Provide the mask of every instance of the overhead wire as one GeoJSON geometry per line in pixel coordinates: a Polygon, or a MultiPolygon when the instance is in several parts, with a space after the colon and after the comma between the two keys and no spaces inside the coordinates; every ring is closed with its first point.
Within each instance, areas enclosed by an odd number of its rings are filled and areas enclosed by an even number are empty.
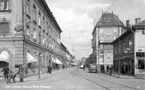
{"type": "Polygon", "coordinates": [[[117,0],[114,0],[110,6],[107,10],[108,11],[109,11],[117,0]]]}

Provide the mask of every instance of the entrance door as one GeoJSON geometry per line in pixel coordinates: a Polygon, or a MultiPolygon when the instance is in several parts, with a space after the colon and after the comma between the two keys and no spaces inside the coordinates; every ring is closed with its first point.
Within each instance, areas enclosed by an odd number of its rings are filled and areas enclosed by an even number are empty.
{"type": "Polygon", "coordinates": [[[131,75],[134,75],[135,66],[134,65],[134,60],[133,58],[131,65],[131,71],[132,71],[131,75]]]}

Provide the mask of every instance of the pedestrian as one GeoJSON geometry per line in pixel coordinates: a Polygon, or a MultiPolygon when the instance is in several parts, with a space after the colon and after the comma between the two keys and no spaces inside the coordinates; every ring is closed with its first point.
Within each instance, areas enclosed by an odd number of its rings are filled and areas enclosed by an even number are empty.
{"type": "Polygon", "coordinates": [[[11,70],[9,70],[8,79],[7,83],[11,83],[11,78],[13,81],[14,84],[15,82],[15,78],[17,74],[15,73],[11,70]]]}
{"type": "Polygon", "coordinates": [[[112,76],[113,68],[114,67],[110,66],[110,76],[112,76]]]}
{"type": "Polygon", "coordinates": [[[8,79],[9,68],[7,66],[3,68],[1,72],[3,72],[6,83],[8,79]]]}
{"type": "Polygon", "coordinates": [[[50,63],[48,68],[49,70],[50,75],[51,74],[52,68],[52,64],[50,63]]]}
{"type": "Polygon", "coordinates": [[[24,70],[21,64],[18,71],[18,72],[20,80],[20,82],[23,82],[24,80],[24,70]]]}

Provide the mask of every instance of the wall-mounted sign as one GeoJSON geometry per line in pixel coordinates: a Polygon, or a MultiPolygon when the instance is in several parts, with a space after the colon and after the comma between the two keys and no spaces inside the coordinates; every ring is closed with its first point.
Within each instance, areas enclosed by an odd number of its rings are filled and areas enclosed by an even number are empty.
{"type": "Polygon", "coordinates": [[[15,29],[14,27],[15,31],[19,32],[23,30],[23,26],[19,25],[20,26],[16,26],[15,29]]]}

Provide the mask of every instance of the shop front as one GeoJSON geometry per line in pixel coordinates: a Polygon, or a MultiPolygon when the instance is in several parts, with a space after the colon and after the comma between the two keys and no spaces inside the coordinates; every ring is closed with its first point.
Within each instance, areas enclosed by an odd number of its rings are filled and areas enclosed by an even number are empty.
{"type": "Polygon", "coordinates": [[[120,65],[121,69],[120,67],[120,73],[126,75],[134,75],[134,59],[130,58],[126,58],[120,61],[120,65]]]}
{"type": "Polygon", "coordinates": [[[134,72],[135,70],[134,66],[135,68],[134,64],[134,60],[133,55],[123,55],[125,56],[121,56],[121,58],[117,57],[118,58],[114,58],[113,64],[113,68],[115,73],[119,73],[125,75],[131,75],[132,76],[136,74],[134,72]]]}

